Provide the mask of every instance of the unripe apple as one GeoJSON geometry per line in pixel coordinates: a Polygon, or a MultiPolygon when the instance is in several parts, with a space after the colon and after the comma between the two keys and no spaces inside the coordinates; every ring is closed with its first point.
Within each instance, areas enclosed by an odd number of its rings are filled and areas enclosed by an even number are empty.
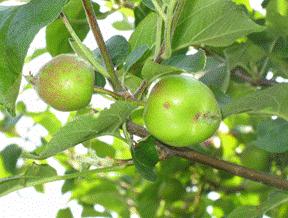
{"type": "Polygon", "coordinates": [[[156,84],[151,91],[144,109],[144,118],[145,124],[149,132],[155,137],[166,144],[179,147],[196,144],[204,141],[213,135],[218,128],[221,120],[221,113],[217,102],[211,90],[203,83],[189,76],[183,75],[170,75],[161,79],[156,84]]]}
{"type": "Polygon", "coordinates": [[[94,82],[94,72],[90,65],[80,58],[74,55],[68,54],[63,54],[54,58],[42,67],[37,75],[35,79],[35,86],[38,93],[41,99],[54,108],[61,111],[71,111],[78,110],[86,106],[90,103],[93,92],[94,82]]]}

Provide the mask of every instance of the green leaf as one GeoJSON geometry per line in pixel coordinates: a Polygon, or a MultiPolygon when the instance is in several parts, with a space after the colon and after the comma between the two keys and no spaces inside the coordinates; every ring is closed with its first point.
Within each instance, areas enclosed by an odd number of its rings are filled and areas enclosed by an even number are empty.
{"type": "Polygon", "coordinates": [[[31,42],[40,29],[56,19],[65,4],[67,0],[33,0],[26,4],[15,7],[1,7],[0,12],[0,86],[0,105],[3,105],[10,113],[15,114],[15,102],[18,95],[21,78],[21,73],[27,51],[31,42]]]}
{"type": "Polygon", "coordinates": [[[74,217],[70,209],[71,208],[68,208],[64,209],[60,209],[57,214],[56,218],[74,218],[74,217]]]}
{"type": "Polygon", "coordinates": [[[146,56],[149,51],[149,47],[147,45],[143,45],[139,47],[138,47],[130,53],[127,57],[125,61],[124,68],[124,69],[126,72],[130,70],[132,66],[142,59],[142,58],[146,56]]]}
{"type": "Polygon", "coordinates": [[[224,52],[228,62],[229,68],[231,70],[237,66],[241,66],[242,67],[247,71],[252,74],[255,69],[256,66],[257,68],[257,62],[259,62],[264,56],[265,58],[265,50],[254,43],[250,40],[249,40],[244,43],[236,44],[226,49],[225,50],[224,52]]]}
{"type": "Polygon", "coordinates": [[[117,21],[112,24],[113,27],[118,30],[122,31],[126,31],[133,30],[133,26],[129,21],[127,18],[125,18],[121,21],[117,21]]]}
{"type": "Polygon", "coordinates": [[[157,194],[159,189],[159,183],[152,183],[154,184],[150,184],[143,189],[141,193],[137,196],[136,201],[137,205],[137,209],[141,217],[142,218],[147,218],[156,217],[156,214],[159,207],[160,201],[160,200],[157,194]]]}
{"type": "Polygon", "coordinates": [[[47,48],[41,48],[36,50],[35,50],[32,55],[26,57],[25,59],[25,63],[27,63],[31,61],[35,58],[36,58],[41,55],[46,53],[47,51],[48,53],[47,48]]]}
{"type": "Polygon", "coordinates": [[[275,192],[270,195],[269,198],[260,205],[258,206],[242,206],[237,208],[230,213],[227,217],[228,218],[241,218],[245,217],[254,218],[262,217],[266,212],[278,206],[287,202],[288,202],[288,194],[285,192],[275,192]]]}
{"type": "Polygon", "coordinates": [[[278,119],[274,120],[266,120],[258,124],[257,129],[256,128],[257,134],[257,140],[254,142],[256,146],[267,151],[274,153],[280,153],[288,151],[288,122],[285,120],[281,119],[278,119]]]}
{"type": "Polygon", "coordinates": [[[110,145],[97,139],[93,139],[87,142],[82,143],[87,147],[94,150],[99,157],[103,158],[107,157],[114,158],[116,152],[114,148],[110,145]]]}
{"type": "Polygon", "coordinates": [[[243,12],[241,8],[229,0],[186,0],[183,10],[178,22],[173,39],[173,48],[177,50],[191,45],[204,45],[220,47],[232,44],[235,40],[248,34],[254,32],[263,31],[262,27],[256,24],[243,12]]]}
{"type": "Polygon", "coordinates": [[[152,81],[158,77],[162,76],[163,75],[174,73],[179,73],[183,72],[183,70],[172,66],[164,65],[156,63],[153,60],[149,59],[145,62],[145,63],[142,69],[142,71],[141,73],[144,79],[151,81],[152,81]]]}
{"type": "Polygon", "coordinates": [[[191,73],[195,73],[203,70],[206,64],[206,56],[204,51],[203,50],[199,50],[196,54],[190,55],[188,55],[182,54],[174,56],[167,60],[163,61],[163,64],[173,66],[191,73]]]}
{"type": "Polygon", "coordinates": [[[4,167],[8,172],[14,174],[16,171],[16,166],[18,159],[20,156],[22,152],[22,150],[19,146],[15,144],[11,144],[4,148],[0,153],[0,158],[2,159],[4,167]]]}
{"type": "MultiPolygon", "coordinates": [[[[58,19],[46,27],[46,37],[47,49],[52,56],[55,56],[59,54],[66,53],[70,53],[73,51],[69,44],[68,38],[70,38],[70,34],[67,30],[62,20],[58,19]]],[[[80,39],[83,40],[87,34],[89,30],[89,28],[82,5],[81,1],[75,0],[70,0],[68,4],[64,8],[64,13],[68,18],[73,28],[77,34],[80,39]]]]}
{"type": "Polygon", "coordinates": [[[56,170],[50,166],[45,164],[43,165],[39,165],[33,164],[32,166],[28,168],[28,169],[24,175],[19,175],[2,179],[0,179],[0,196],[2,196],[14,191],[30,186],[32,186],[42,184],[46,182],[53,181],[54,179],[57,175],[56,170]]]}
{"type": "Polygon", "coordinates": [[[155,8],[153,2],[150,0],[142,0],[143,4],[147,5],[145,6],[147,7],[151,9],[151,10],[155,10],[155,8]]]}
{"type": "Polygon", "coordinates": [[[123,195],[121,195],[115,182],[112,181],[107,179],[102,178],[97,178],[97,180],[91,181],[89,183],[85,183],[81,186],[79,184],[78,189],[73,192],[73,198],[77,198],[82,203],[89,205],[99,204],[105,207],[105,209],[111,211],[109,210],[114,211],[118,213],[120,217],[130,217],[130,214],[126,200],[123,195]]]}
{"type": "MultiPolygon", "coordinates": [[[[117,67],[123,64],[125,60],[129,53],[129,46],[130,46],[126,39],[122,36],[118,35],[112,37],[106,41],[106,45],[112,60],[112,61],[116,68],[117,67]]],[[[99,48],[98,48],[94,50],[94,54],[96,55],[97,59],[101,60],[102,59],[101,54],[99,48]]]]}
{"type": "Polygon", "coordinates": [[[281,0],[275,1],[277,0],[271,0],[273,1],[269,1],[269,3],[266,9],[267,11],[267,26],[272,29],[273,32],[278,35],[283,36],[287,36],[288,34],[288,14],[284,13],[283,12],[283,5],[281,8],[281,0]]]}
{"type": "MultiPolygon", "coordinates": [[[[110,109],[104,110],[95,115],[85,115],[77,117],[75,120],[69,123],[58,131],[49,142],[45,145],[38,154],[30,154],[31,158],[40,159],[44,159],[57,154],[63,151],[80,143],[99,136],[108,135],[113,135],[118,128],[127,118],[130,114],[130,113],[136,108],[128,103],[119,101],[113,104],[110,109]]],[[[30,155],[29,154],[25,156],[27,157],[30,155]]]]}
{"type": "Polygon", "coordinates": [[[200,78],[200,82],[201,81],[210,87],[214,89],[218,89],[224,93],[226,92],[229,86],[230,80],[230,72],[227,68],[226,64],[222,62],[221,62],[216,59],[212,57],[208,57],[210,58],[207,58],[207,62],[204,70],[203,71],[205,74],[200,78]]]}
{"type": "Polygon", "coordinates": [[[27,115],[31,116],[34,121],[39,124],[43,126],[49,133],[50,134],[54,134],[60,129],[62,125],[60,121],[56,116],[54,113],[47,111],[39,113],[27,113],[27,115]]]}
{"type": "Polygon", "coordinates": [[[233,100],[229,103],[225,105],[221,108],[222,110],[222,114],[224,118],[230,115],[234,114],[247,112],[250,113],[261,113],[273,115],[276,115],[285,119],[288,120],[288,103],[287,99],[288,93],[288,84],[277,84],[272,87],[249,94],[247,96],[241,97],[235,100],[233,100]]]}
{"type": "MultiPolygon", "coordinates": [[[[134,10],[134,14],[135,20],[134,25],[135,23],[135,27],[137,27],[142,20],[151,12],[151,9],[145,5],[144,1],[147,1],[145,0],[141,2],[134,10]]],[[[151,2],[153,6],[154,7],[153,3],[151,2]]],[[[147,0],[149,1],[151,0],[147,0]]]]}
{"type": "Polygon", "coordinates": [[[34,186],[38,186],[47,183],[55,181],[64,180],[68,180],[78,178],[88,177],[93,175],[97,173],[110,172],[124,168],[120,166],[115,166],[99,168],[91,170],[86,170],[79,172],[78,171],[66,174],[62,176],[57,176],[55,169],[50,166],[46,164],[39,165],[33,164],[32,166],[28,166],[28,170],[23,174],[16,175],[11,177],[0,179],[0,197],[7,194],[20,189],[27,187],[34,186]]]}
{"type": "Polygon", "coordinates": [[[157,163],[159,160],[158,154],[155,145],[156,139],[152,137],[148,137],[148,138],[143,141],[142,141],[132,148],[132,155],[135,166],[139,173],[146,179],[151,181],[155,181],[157,177],[155,171],[154,173],[154,168],[157,163]]]}
{"type": "Polygon", "coordinates": [[[131,36],[129,40],[130,46],[131,44],[131,49],[132,51],[140,46],[146,45],[147,46],[150,48],[154,45],[155,41],[157,21],[157,14],[153,13],[150,13],[149,15],[145,17],[145,19],[140,22],[136,29],[131,36]]]}
{"type": "Polygon", "coordinates": [[[107,212],[99,212],[95,210],[93,206],[89,205],[85,205],[84,207],[83,205],[83,210],[81,216],[82,217],[99,217],[108,218],[112,218],[111,214],[107,212]]]}

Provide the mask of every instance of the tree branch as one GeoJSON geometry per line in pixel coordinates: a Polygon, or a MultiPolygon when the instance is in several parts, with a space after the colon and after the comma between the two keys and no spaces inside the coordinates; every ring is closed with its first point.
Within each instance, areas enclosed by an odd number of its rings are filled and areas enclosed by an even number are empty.
{"type": "Polygon", "coordinates": [[[232,70],[232,75],[233,75],[239,78],[243,81],[247,82],[254,86],[271,86],[277,83],[275,80],[260,79],[256,80],[249,76],[243,69],[239,68],[234,68],[236,69],[232,70]]]}
{"type": "Polygon", "coordinates": [[[122,91],[123,89],[119,80],[114,70],[114,66],[106,46],[100,29],[97,20],[93,7],[91,0],[82,0],[83,5],[87,18],[87,20],[90,26],[92,32],[100,50],[103,59],[107,70],[111,78],[111,82],[113,87],[116,91],[122,91]]]}
{"type": "MultiPolygon", "coordinates": [[[[235,164],[202,154],[196,151],[186,148],[178,148],[169,146],[162,143],[158,141],[157,146],[161,154],[162,158],[166,159],[173,156],[177,156],[200,163],[206,165],[210,166],[216,169],[223,170],[234,175],[258,182],[280,189],[288,190],[288,181],[278,177],[260,172],[235,164]]],[[[140,137],[147,137],[149,134],[146,129],[131,122],[129,122],[127,126],[129,132],[140,137]]]]}
{"type": "Polygon", "coordinates": [[[144,106],[145,103],[139,100],[134,99],[132,95],[130,93],[124,92],[120,94],[103,88],[99,87],[94,87],[94,93],[106,95],[110,96],[115,99],[129,102],[134,105],[139,106],[144,106]]]}

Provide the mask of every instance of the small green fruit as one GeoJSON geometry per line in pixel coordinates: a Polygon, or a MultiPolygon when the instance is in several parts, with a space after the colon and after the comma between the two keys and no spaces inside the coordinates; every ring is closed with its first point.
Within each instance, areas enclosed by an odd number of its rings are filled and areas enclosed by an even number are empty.
{"type": "Polygon", "coordinates": [[[175,201],[181,198],[185,192],[185,188],[183,186],[181,182],[180,182],[176,179],[168,179],[164,181],[160,184],[158,195],[163,199],[167,200],[168,201],[175,201]]]}
{"type": "Polygon", "coordinates": [[[201,82],[189,76],[179,75],[171,75],[163,78],[153,87],[151,91],[144,109],[144,118],[145,124],[149,132],[155,137],[161,141],[169,145],[181,147],[196,144],[204,141],[213,135],[218,128],[221,120],[221,115],[219,107],[213,94],[209,88],[201,82]]]}
{"type": "Polygon", "coordinates": [[[42,67],[39,72],[36,78],[35,82],[35,86],[38,93],[41,99],[54,108],[61,111],[71,111],[78,110],[86,106],[90,103],[93,92],[94,82],[94,72],[89,64],[80,58],[74,55],[67,54],[63,54],[54,58],[42,67]]]}
{"type": "Polygon", "coordinates": [[[241,154],[240,158],[243,165],[249,168],[250,168],[261,171],[268,171],[270,167],[271,162],[270,161],[270,153],[266,151],[255,146],[248,146],[250,147],[246,147],[241,154]]]}

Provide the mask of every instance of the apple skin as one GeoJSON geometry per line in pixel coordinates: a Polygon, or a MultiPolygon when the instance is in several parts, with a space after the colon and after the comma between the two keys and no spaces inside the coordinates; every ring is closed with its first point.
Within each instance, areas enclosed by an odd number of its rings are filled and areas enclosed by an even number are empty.
{"type": "Polygon", "coordinates": [[[64,54],[57,56],[50,61],[41,68],[35,79],[35,84],[36,90],[41,99],[49,105],[56,109],[60,111],[74,111],[83,108],[89,104],[93,95],[93,91],[95,76],[94,72],[90,65],[80,58],[74,55],[70,54],[64,54]]]}
{"type": "Polygon", "coordinates": [[[152,89],[144,108],[144,121],[149,133],[159,140],[169,145],[179,147],[187,146],[199,143],[204,141],[213,135],[220,125],[221,117],[220,109],[216,100],[211,90],[206,85],[190,76],[182,75],[171,75],[161,78],[152,89]]]}

